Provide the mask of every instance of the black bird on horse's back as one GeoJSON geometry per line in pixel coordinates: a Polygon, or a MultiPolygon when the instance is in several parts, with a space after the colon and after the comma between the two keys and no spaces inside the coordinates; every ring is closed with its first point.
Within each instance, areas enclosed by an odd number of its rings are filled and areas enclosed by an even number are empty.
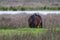
{"type": "Polygon", "coordinates": [[[41,16],[35,13],[36,14],[31,15],[28,20],[29,27],[34,28],[42,28],[42,20],[41,16]]]}

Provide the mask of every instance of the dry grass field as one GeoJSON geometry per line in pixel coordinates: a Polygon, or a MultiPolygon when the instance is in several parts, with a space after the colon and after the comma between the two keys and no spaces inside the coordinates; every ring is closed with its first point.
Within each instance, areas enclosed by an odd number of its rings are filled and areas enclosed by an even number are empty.
{"type": "Polygon", "coordinates": [[[20,13],[22,14],[0,14],[0,40],[60,40],[60,14],[50,14],[44,15],[40,14],[42,18],[43,24],[43,28],[29,28],[28,23],[28,18],[33,14],[20,13]]]}
{"type": "MultiPolygon", "coordinates": [[[[9,28],[29,28],[28,25],[28,18],[29,18],[31,14],[22,13],[20,14],[1,14],[0,17],[0,28],[6,28],[4,29],[9,28]]],[[[43,28],[53,28],[60,27],[60,14],[51,14],[43,15],[41,14],[42,19],[43,23],[43,28]]]]}

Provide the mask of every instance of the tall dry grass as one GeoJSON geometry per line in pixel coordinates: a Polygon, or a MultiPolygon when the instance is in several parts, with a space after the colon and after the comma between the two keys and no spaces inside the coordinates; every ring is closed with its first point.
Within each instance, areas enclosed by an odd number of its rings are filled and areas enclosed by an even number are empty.
{"type": "MultiPolygon", "coordinates": [[[[20,13],[22,14],[4,14],[0,15],[0,28],[6,28],[4,29],[9,28],[28,28],[29,27],[28,24],[28,18],[33,14],[20,13]]],[[[60,27],[60,14],[48,14],[46,15],[41,15],[43,23],[43,28],[53,28],[60,27]]]]}

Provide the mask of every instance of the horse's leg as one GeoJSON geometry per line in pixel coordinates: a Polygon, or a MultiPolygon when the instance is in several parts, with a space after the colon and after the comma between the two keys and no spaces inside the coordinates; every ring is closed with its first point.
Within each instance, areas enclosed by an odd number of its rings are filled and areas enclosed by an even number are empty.
{"type": "Polygon", "coordinates": [[[42,23],[40,23],[40,28],[42,28],[42,23]]]}

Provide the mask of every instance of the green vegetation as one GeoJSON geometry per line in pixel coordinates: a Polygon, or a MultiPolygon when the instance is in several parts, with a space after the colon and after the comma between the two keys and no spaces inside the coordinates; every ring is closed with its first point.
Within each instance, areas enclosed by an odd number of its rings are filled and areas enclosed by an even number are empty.
{"type": "Polygon", "coordinates": [[[60,36],[60,28],[54,28],[50,29],[42,28],[19,28],[17,29],[0,29],[0,40],[52,40],[56,39],[56,40],[60,39],[59,36],[60,38],[59,34],[60,36]],[[56,36],[56,37],[55,38],[55,36],[56,36]]]}
{"type": "Polygon", "coordinates": [[[10,33],[23,33],[21,32],[26,33],[26,32],[33,33],[41,33],[46,32],[47,29],[39,28],[20,28],[18,29],[0,29],[0,33],[7,33],[5,34],[10,33]]]}
{"type": "Polygon", "coordinates": [[[34,8],[22,7],[0,7],[0,10],[6,11],[9,10],[15,11],[22,10],[20,11],[29,10],[60,10],[60,7],[46,7],[34,8]]]}
{"type": "Polygon", "coordinates": [[[53,29],[49,28],[51,29],[39,28],[20,28],[16,29],[0,29],[0,33],[7,33],[5,34],[10,33],[23,33],[21,32],[26,33],[26,32],[33,33],[43,33],[49,30],[54,30],[52,31],[56,30],[54,31],[60,31],[60,28],[51,28],[53,29]]]}

